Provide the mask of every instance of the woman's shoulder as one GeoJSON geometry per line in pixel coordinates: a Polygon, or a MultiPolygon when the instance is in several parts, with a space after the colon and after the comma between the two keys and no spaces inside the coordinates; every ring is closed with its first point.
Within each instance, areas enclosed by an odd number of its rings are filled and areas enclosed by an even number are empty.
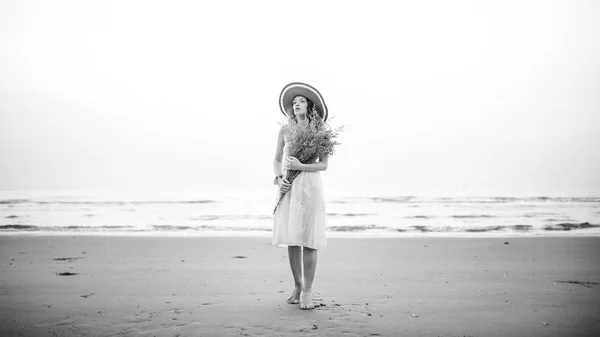
{"type": "Polygon", "coordinates": [[[282,125],[279,130],[279,134],[280,136],[284,136],[288,134],[289,131],[287,125],[282,125]]]}
{"type": "Polygon", "coordinates": [[[279,140],[284,142],[287,141],[288,131],[286,127],[285,126],[281,126],[279,130],[278,137],[279,140]]]}

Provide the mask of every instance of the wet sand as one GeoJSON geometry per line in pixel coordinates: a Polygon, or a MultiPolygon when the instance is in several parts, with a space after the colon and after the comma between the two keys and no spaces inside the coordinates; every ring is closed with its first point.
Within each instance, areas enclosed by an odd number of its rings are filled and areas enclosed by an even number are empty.
{"type": "Polygon", "coordinates": [[[286,249],[271,246],[269,238],[198,238],[86,236],[0,236],[0,336],[296,336],[600,336],[600,237],[490,238],[330,238],[327,252],[320,253],[314,289],[317,308],[308,312],[286,303],[293,287],[286,249]]]}

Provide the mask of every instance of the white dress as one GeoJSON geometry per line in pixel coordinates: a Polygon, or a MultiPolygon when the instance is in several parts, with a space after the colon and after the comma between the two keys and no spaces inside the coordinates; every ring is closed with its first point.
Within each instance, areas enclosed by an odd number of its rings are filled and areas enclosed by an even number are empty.
{"type": "MultiPolygon", "coordinates": [[[[320,250],[326,250],[326,235],[325,231],[326,223],[326,216],[323,187],[319,172],[302,171],[292,182],[290,190],[285,194],[274,215],[273,237],[272,244],[280,247],[295,246],[302,246],[320,250]]],[[[286,142],[283,150],[282,169],[283,176],[286,177],[287,172],[285,165],[288,155],[288,147],[286,142]]],[[[281,194],[278,187],[275,203],[279,200],[281,194]]]]}

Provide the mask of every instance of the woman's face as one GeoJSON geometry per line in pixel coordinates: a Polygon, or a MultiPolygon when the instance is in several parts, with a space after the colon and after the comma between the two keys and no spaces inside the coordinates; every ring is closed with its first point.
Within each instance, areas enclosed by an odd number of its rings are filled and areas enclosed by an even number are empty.
{"type": "Polygon", "coordinates": [[[292,103],[292,107],[294,115],[298,116],[298,115],[302,114],[306,115],[307,113],[308,103],[306,98],[302,96],[296,96],[293,101],[292,103]]]}

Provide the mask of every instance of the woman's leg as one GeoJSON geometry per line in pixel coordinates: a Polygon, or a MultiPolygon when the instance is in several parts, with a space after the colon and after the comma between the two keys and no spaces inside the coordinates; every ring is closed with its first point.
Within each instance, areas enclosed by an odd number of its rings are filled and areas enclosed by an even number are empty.
{"type": "Polygon", "coordinates": [[[315,274],[317,262],[317,250],[306,247],[303,247],[303,256],[304,278],[304,285],[300,299],[300,303],[301,309],[311,309],[315,307],[312,301],[312,286],[315,274]]]}
{"type": "Polygon", "coordinates": [[[286,302],[290,304],[295,304],[299,303],[301,291],[303,287],[302,276],[302,247],[298,246],[288,246],[288,254],[290,265],[294,279],[295,287],[291,297],[286,302]]]}

